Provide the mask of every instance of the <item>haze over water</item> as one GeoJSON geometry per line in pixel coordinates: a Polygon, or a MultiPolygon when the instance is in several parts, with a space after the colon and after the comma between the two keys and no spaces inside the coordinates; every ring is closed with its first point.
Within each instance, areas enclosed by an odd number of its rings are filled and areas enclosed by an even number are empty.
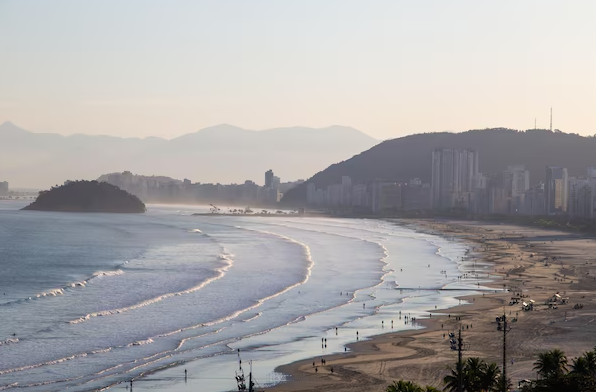
{"type": "Polygon", "coordinates": [[[413,291],[396,288],[474,287],[476,282],[457,283],[458,259],[466,252],[463,245],[379,220],[338,220],[323,218],[266,218],[190,216],[201,208],[151,206],[145,215],[91,214],[68,214],[18,211],[19,202],[0,202],[0,286],[3,292],[0,298],[0,388],[4,390],[47,391],[84,391],[116,384],[180,361],[196,360],[183,366],[192,374],[187,384],[181,382],[182,367],[174,367],[137,382],[136,390],[157,384],[171,389],[200,386],[214,392],[233,389],[237,347],[242,349],[245,360],[254,360],[255,375],[261,386],[280,381],[284,376],[272,372],[276,366],[299,359],[343,351],[345,344],[367,336],[390,331],[390,320],[395,320],[394,330],[415,327],[404,323],[398,312],[420,317],[427,310],[455,305],[452,297],[461,292],[413,291]],[[321,348],[320,338],[328,337],[328,348],[321,348]]]}

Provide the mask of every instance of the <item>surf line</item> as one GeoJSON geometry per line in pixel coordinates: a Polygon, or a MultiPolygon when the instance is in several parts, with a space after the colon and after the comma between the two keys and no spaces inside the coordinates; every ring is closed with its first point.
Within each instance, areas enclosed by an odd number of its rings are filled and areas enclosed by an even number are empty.
{"type": "Polygon", "coordinates": [[[286,236],[280,234],[262,230],[252,229],[241,227],[236,226],[237,229],[255,232],[276,237],[280,238],[288,242],[296,244],[302,247],[305,256],[307,261],[307,269],[305,277],[302,281],[288,287],[284,290],[274,295],[278,295],[307,282],[311,275],[314,264],[311,253],[310,248],[306,244],[286,236]]]}
{"type": "Polygon", "coordinates": [[[200,284],[187,290],[164,294],[141,302],[128,307],[116,309],[107,310],[91,313],[77,319],[69,321],[69,323],[74,324],[85,322],[93,317],[114,315],[127,312],[133,310],[159,302],[165,299],[195,292],[203,288],[213,282],[222,278],[233,265],[233,257],[229,254],[222,254],[217,258],[225,264],[222,267],[216,268],[217,275],[208,279],[207,279],[200,284]]]}

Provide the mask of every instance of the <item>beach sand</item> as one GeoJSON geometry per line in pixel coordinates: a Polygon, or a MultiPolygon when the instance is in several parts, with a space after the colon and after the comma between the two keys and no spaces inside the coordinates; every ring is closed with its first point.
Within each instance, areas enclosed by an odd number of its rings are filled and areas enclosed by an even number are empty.
{"type": "Polygon", "coordinates": [[[570,360],[593,348],[596,344],[596,303],[593,298],[596,287],[596,240],[579,234],[503,224],[465,221],[429,221],[406,222],[425,230],[468,241],[473,251],[470,255],[492,263],[492,287],[500,291],[462,297],[462,305],[445,311],[435,311],[432,318],[419,321],[426,329],[379,335],[369,340],[350,344],[348,353],[325,356],[326,364],[322,367],[319,357],[278,367],[277,371],[290,375],[291,381],[267,389],[280,392],[293,391],[383,391],[392,381],[401,379],[442,388],[442,379],[457,360],[457,352],[450,348],[448,332],[457,332],[461,325],[464,345],[464,357],[480,357],[488,361],[502,365],[503,332],[497,330],[496,317],[506,314],[511,328],[507,335],[507,374],[516,387],[519,380],[536,378],[536,374],[532,369],[538,353],[555,348],[563,349],[570,360]],[[521,304],[509,305],[514,293],[522,293],[521,301],[535,300],[535,311],[522,311],[521,304]],[[546,303],[556,293],[569,300],[567,304],[559,304],[555,310],[546,303]],[[582,309],[574,309],[574,304],[584,304],[582,309]],[[316,361],[316,372],[312,361],[316,361]]]}

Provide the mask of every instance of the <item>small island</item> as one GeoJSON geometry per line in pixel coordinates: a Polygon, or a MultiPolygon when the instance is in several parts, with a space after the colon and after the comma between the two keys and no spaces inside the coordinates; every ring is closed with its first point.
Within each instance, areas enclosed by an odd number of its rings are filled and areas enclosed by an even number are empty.
{"type": "Polygon", "coordinates": [[[41,191],[34,202],[23,208],[23,210],[49,211],[66,212],[97,212],[120,213],[144,213],[146,209],[145,205],[138,197],[127,192],[114,185],[105,182],[91,181],[67,181],[64,185],[60,186],[54,187],[47,191],[41,191]]]}

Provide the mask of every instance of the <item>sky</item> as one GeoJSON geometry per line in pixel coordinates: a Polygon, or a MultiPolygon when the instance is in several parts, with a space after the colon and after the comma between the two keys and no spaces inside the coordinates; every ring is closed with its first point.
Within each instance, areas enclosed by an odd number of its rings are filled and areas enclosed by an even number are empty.
{"type": "Polygon", "coordinates": [[[325,127],[334,124],[351,126],[381,140],[416,133],[502,127],[521,129],[549,127],[549,112],[553,106],[553,128],[584,135],[596,135],[596,0],[511,0],[489,1],[467,0],[356,0],[124,0],[0,0],[0,122],[9,121],[34,132],[102,134],[129,137],[157,136],[171,138],[224,122],[255,130],[287,126],[325,127]]]}

